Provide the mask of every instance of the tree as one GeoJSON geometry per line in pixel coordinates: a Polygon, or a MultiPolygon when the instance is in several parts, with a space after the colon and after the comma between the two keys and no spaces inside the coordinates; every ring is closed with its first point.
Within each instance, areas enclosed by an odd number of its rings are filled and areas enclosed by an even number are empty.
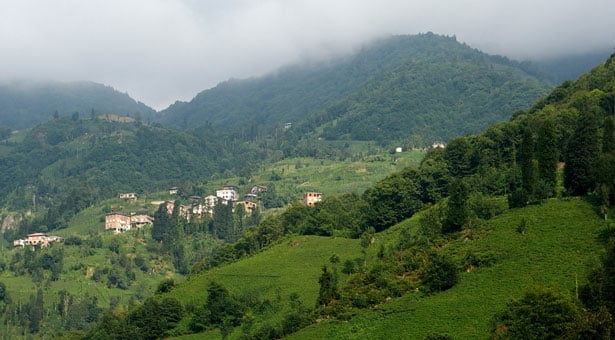
{"type": "Polygon", "coordinates": [[[615,244],[612,243],[607,246],[607,251],[598,267],[593,269],[589,274],[587,280],[587,284],[581,287],[579,294],[580,298],[584,305],[593,310],[597,310],[601,306],[605,306],[611,314],[615,314],[615,244]]]}
{"type": "Polygon", "coordinates": [[[458,281],[458,269],[451,257],[445,255],[434,253],[429,254],[427,264],[424,272],[422,276],[422,282],[429,292],[434,292],[443,291],[453,287],[458,281]]]}
{"type": "Polygon", "coordinates": [[[446,214],[443,225],[442,223],[443,232],[450,232],[459,231],[467,223],[469,216],[468,200],[469,196],[469,189],[466,183],[461,179],[454,179],[449,186],[449,197],[448,201],[446,214]]]}
{"type": "Polygon", "coordinates": [[[222,327],[227,328],[231,326],[237,326],[240,322],[243,313],[241,305],[230,294],[226,288],[217,282],[211,281],[207,289],[207,299],[205,304],[199,312],[195,313],[190,322],[190,328],[196,332],[204,330],[211,326],[222,327]]]}
{"type": "Polygon", "coordinates": [[[230,202],[223,202],[222,199],[218,199],[214,206],[214,214],[212,222],[212,234],[219,239],[226,240],[230,241],[233,235],[233,226],[234,224],[232,211],[232,207],[230,202]]]}
{"type": "Polygon", "coordinates": [[[538,164],[538,172],[539,186],[537,194],[538,194],[539,198],[546,198],[554,195],[557,179],[557,168],[559,157],[558,152],[557,137],[555,129],[551,120],[545,120],[540,123],[538,134],[538,139],[536,147],[536,157],[538,164]]]}
{"type": "Polygon", "coordinates": [[[171,224],[170,221],[166,203],[162,203],[154,214],[154,219],[152,228],[151,233],[152,238],[157,241],[162,242],[165,238],[167,231],[170,227],[171,224]]]}
{"type": "Polygon", "coordinates": [[[564,185],[571,195],[585,195],[595,187],[592,168],[599,157],[598,142],[598,130],[594,114],[590,112],[582,112],[577,121],[576,127],[568,143],[565,156],[566,164],[564,170],[564,185]]]}
{"type": "Polygon", "coordinates": [[[454,177],[465,176],[469,174],[471,169],[471,163],[470,165],[472,151],[471,146],[467,138],[463,137],[459,137],[450,141],[445,150],[445,154],[444,156],[449,166],[450,174],[454,177]]]}
{"type": "Polygon", "coordinates": [[[536,166],[536,162],[534,158],[535,140],[532,130],[527,126],[524,131],[521,143],[519,156],[520,158],[521,175],[522,179],[522,188],[529,197],[533,199],[536,186],[537,178],[538,176],[536,166]]]}
{"type": "Polygon", "coordinates": [[[602,152],[606,154],[607,153],[615,153],[615,116],[609,116],[605,118],[603,131],[602,142],[602,152]]]}
{"type": "Polygon", "coordinates": [[[382,180],[364,192],[363,199],[369,204],[369,211],[367,215],[367,225],[373,227],[378,231],[384,230],[404,219],[410,217],[422,207],[420,182],[418,169],[412,167],[408,167],[398,173],[396,173],[382,180]]]}
{"type": "Polygon", "coordinates": [[[564,337],[570,329],[574,328],[575,321],[578,317],[579,312],[568,296],[555,291],[537,288],[539,289],[528,290],[521,299],[512,301],[508,303],[506,309],[496,316],[496,324],[493,334],[493,339],[560,339],[564,337]]]}
{"type": "Polygon", "coordinates": [[[43,319],[44,315],[43,292],[41,288],[38,288],[36,295],[31,295],[29,303],[26,308],[28,317],[29,325],[29,329],[31,333],[37,333],[40,329],[40,324],[43,319]]]}
{"type": "Polygon", "coordinates": [[[326,265],[322,269],[322,273],[318,281],[320,286],[319,290],[319,294],[317,300],[316,307],[326,306],[328,304],[333,300],[339,298],[337,283],[337,275],[333,272],[329,271],[326,265]]]}
{"type": "Polygon", "coordinates": [[[3,281],[2,283],[0,280],[0,314],[1,316],[4,311],[6,306],[10,304],[10,299],[7,290],[6,286],[3,281]]]}

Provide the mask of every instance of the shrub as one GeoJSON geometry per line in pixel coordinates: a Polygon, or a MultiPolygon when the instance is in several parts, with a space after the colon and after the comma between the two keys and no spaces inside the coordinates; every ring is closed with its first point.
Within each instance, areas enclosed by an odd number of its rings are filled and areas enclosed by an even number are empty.
{"type": "Polygon", "coordinates": [[[422,282],[429,292],[443,291],[453,287],[458,281],[458,271],[456,266],[452,259],[448,256],[433,253],[428,256],[428,263],[422,276],[422,282]]]}
{"type": "Polygon", "coordinates": [[[481,194],[476,194],[471,197],[470,201],[470,205],[471,209],[476,216],[482,219],[490,219],[501,214],[506,211],[507,207],[503,201],[496,198],[485,196],[481,194]]]}
{"type": "Polygon", "coordinates": [[[496,325],[493,334],[495,339],[558,339],[564,337],[569,329],[573,327],[578,315],[577,307],[573,304],[569,297],[557,292],[541,289],[528,290],[521,299],[509,302],[506,309],[496,316],[496,325]]]}

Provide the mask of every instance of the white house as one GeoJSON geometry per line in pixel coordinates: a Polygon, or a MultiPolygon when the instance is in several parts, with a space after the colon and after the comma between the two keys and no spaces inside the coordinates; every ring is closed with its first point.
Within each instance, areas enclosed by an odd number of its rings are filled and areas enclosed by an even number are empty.
{"type": "Polygon", "coordinates": [[[224,186],[223,189],[217,190],[216,192],[216,196],[226,201],[236,201],[237,199],[238,194],[234,187],[232,186],[224,186]]]}

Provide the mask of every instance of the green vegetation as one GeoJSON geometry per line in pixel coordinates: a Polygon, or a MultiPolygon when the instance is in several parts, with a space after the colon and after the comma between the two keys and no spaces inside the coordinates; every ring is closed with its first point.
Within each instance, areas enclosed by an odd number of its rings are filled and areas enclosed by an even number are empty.
{"type": "MultiPolygon", "coordinates": [[[[1,213],[16,227],[4,233],[6,241],[34,231],[59,232],[64,242],[2,252],[0,267],[2,322],[5,336],[113,338],[157,338],[192,334],[217,338],[277,338],[289,336],[313,338],[479,338],[608,337],[613,327],[613,232],[608,218],[615,192],[615,131],[614,56],[575,82],[564,83],[525,112],[518,110],[510,121],[491,126],[481,134],[456,137],[444,148],[431,149],[418,163],[417,152],[396,153],[381,149],[383,140],[372,134],[370,142],[317,140],[313,137],[326,132],[327,110],[319,119],[268,134],[228,135],[209,125],[180,132],[113,116],[61,117],[6,138],[0,150],[4,206],[21,214],[1,213]],[[232,202],[216,201],[212,214],[188,213],[214,189],[235,183],[242,194],[258,184],[253,198],[268,210],[252,214],[232,202]],[[115,236],[101,231],[102,218],[109,212],[154,214],[154,224],[115,236]],[[326,197],[312,207],[299,203],[302,191],[323,191],[326,197]],[[141,198],[130,202],[116,198],[119,192],[137,192],[141,198]],[[179,193],[163,193],[171,186],[179,186],[179,193]],[[539,320],[526,317],[530,309],[539,320]]],[[[413,38],[424,43],[457,44],[452,57],[465,56],[477,64],[486,61],[497,71],[521,65],[467,50],[452,39],[426,35],[413,38]]],[[[344,103],[337,100],[336,127],[345,125],[344,103]]],[[[462,84],[480,92],[483,82],[462,84]]],[[[403,147],[420,139],[405,135],[403,147]]],[[[368,132],[373,123],[364,130],[353,128],[349,135],[368,132]]],[[[433,65],[447,54],[436,53],[433,65]]],[[[376,88],[377,76],[367,82],[376,88]]]]}
{"type": "Polygon", "coordinates": [[[356,53],[332,62],[291,67],[261,78],[227,81],[210,90],[203,91],[188,103],[177,103],[160,113],[162,123],[185,128],[206,124],[228,131],[236,131],[248,140],[257,140],[268,134],[281,135],[283,124],[292,122],[291,131],[295,136],[285,136],[288,147],[295,147],[294,154],[303,148],[309,148],[315,136],[327,139],[377,141],[383,143],[402,141],[408,146],[422,147],[438,141],[469,133],[476,133],[490,124],[506,119],[515,111],[525,108],[548,91],[549,86],[542,74],[528,64],[520,64],[499,56],[490,56],[456,41],[455,37],[445,37],[429,33],[411,36],[394,36],[372,42],[356,53]],[[311,137],[304,143],[297,143],[305,134],[311,137]]]}
{"type": "MultiPolygon", "coordinates": [[[[299,339],[328,338],[332,339],[345,338],[360,339],[377,337],[422,339],[431,334],[449,334],[459,339],[488,338],[493,328],[492,318],[504,309],[509,301],[521,298],[527,290],[538,286],[554,288],[568,293],[567,299],[572,299],[576,281],[581,285],[588,270],[587,264],[595,261],[600,253],[598,238],[605,225],[595,213],[592,206],[580,200],[559,201],[551,200],[542,204],[520,209],[515,209],[493,219],[474,226],[469,234],[461,234],[449,243],[443,251],[453,258],[458,267],[464,271],[459,274],[460,282],[452,288],[441,293],[424,296],[420,294],[410,294],[381,305],[376,308],[357,311],[353,318],[343,322],[332,320],[310,326],[288,338],[299,339]],[[524,236],[515,230],[522,219],[531,221],[524,236]]],[[[401,224],[376,237],[390,244],[396,241],[403,229],[401,224]]],[[[419,217],[413,217],[408,223],[416,229],[419,217]]]]}
{"type": "Polygon", "coordinates": [[[73,82],[69,83],[49,82],[16,82],[0,84],[0,126],[7,127],[14,130],[29,128],[44,122],[53,117],[76,116],[86,116],[111,113],[132,117],[138,120],[149,121],[154,118],[155,111],[142,103],[137,102],[126,94],[117,91],[110,87],[90,82],[73,82]]]}

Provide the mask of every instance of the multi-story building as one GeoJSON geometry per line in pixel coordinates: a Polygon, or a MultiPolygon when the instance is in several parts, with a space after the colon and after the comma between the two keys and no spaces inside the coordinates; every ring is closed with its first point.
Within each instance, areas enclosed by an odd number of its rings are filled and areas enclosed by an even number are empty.
{"type": "Polygon", "coordinates": [[[322,199],[323,194],[318,192],[305,192],[304,195],[303,200],[303,204],[306,206],[313,206],[317,203],[323,200],[322,199]]]}
{"type": "Polygon", "coordinates": [[[224,186],[223,189],[217,190],[216,192],[216,196],[226,201],[236,201],[237,199],[238,194],[234,187],[232,186],[224,186]]]}

